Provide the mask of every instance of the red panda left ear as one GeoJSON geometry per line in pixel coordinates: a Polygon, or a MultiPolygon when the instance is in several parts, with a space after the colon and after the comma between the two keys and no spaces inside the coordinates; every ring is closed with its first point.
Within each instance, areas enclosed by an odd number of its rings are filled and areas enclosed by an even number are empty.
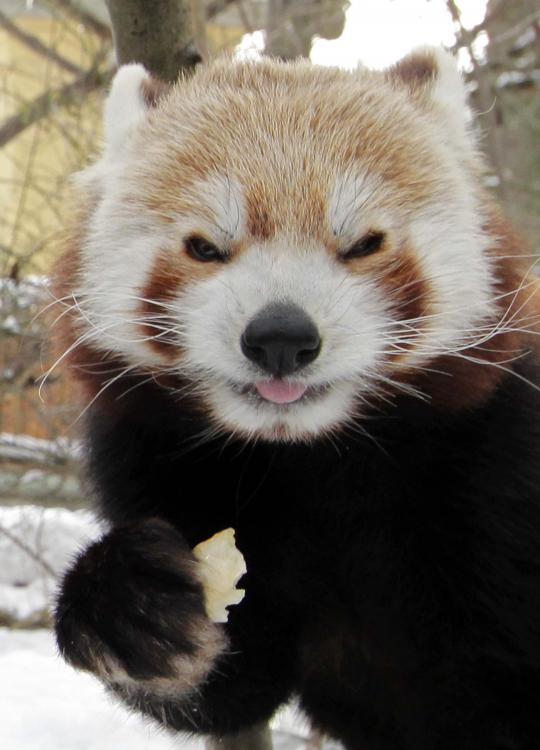
{"type": "Polygon", "coordinates": [[[169,85],[152,77],[142,64],[134,63],[120,67],[113,80],[109,94],[105,104],[104,119],[104,129],[107,155],[112,156],[121,149],[139,124],[144,120],[149,110],[154,107],[168,89],[169,85]]]}
{"type": "Polygon", "coordinates": [[[414,51],[385,71],[386,78],[394,86],[407,90],[411,97],[423,110],[427,111],[439,120],[453,139],[463,139],[470,140],[469,126],[472,118],[468,105],[465,83],[458,69],[455,58],[444,48],[426,47],[414,51]]]}

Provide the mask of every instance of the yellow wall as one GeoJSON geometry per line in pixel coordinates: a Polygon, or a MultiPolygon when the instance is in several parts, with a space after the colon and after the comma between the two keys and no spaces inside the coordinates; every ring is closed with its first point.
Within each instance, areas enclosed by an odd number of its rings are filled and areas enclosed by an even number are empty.
{"type": "MultiPolygon", "coordinates": [[[[80,168],[96,145],[99,137],[98,97],[92,96],[80,107],[59,108],[57,113],[28,128],[6,145],[0,152],[0,204],[3,208],[0,218],[0,243],[14,252],[20,260],[22,273],[45,271],[55,253],[55,241],[63,225],[64,210],[63,191],[66,176],[80,168]]],[[[0,72],[3,84],[0,90],[0,110],[2,122],[18,112],[47,90],[56,89],[73,80],[75,76],[37,53],[5,31],[0,31],[0,72]]],[[[76,25],[47,19],[26,16],[14,19],[18,26],[55,49],[63,56],[83,69],[89,67],[98,47],[97,39],[88,33],[81,35],[76,25]]],[[[0,268],[0,272],[6,272],[5,261],[0,268]]]]}
{"type": "MultiPolygon", "coordinates": [[[[0,151],[0,275],[14,272],[14,255],[18,258],[20,275],[48,272],[61,246],[60,238],[68,211],[67,176],[82,166],[99,142],[101,93],[87,98],[81,107],[60,108],[53,115],[26,129],[0,151]],[[9,248],[9,254],[1,251],[2,247],[9,248]]],[[[17,390],[3,394],[0,410],[0,430],[49,438],[62,433],[73,418],[73,396],[70,385],[57,373],[43,390],[43,402],[38,398],[36,382],[46,368],[49,358],[44,343],[42,354],[42,366],[37,357],[27,374],[27,381],[17,390]]],[[[24,110],[24,106],[48,90],[56,89],[73,80],[76,74],[68,72],[33,51],[5,31],[0,31],[0,126],[10,117],[24,110]]],[[[89,67],[98,47],[98,40],[89,34],[82,36],[77,26],[47,19],[26,16],[13,19],[20,28],[56,48],[61,55],[83,68],[89,67]]],[[[3,339],[0,348],[0,369],[25,367],[24,353],[28,347],[16,337],[3,339]]],[[[44,332],[49,326],[43,318],[44,332]]]]}

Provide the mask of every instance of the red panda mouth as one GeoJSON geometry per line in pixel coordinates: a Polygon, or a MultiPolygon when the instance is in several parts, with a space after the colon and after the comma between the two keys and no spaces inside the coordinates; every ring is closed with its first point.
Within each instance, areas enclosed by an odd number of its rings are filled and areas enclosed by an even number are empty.
{"type": "Polygon", "coordinates": [[[289,383],[280,379],[274,378],[269,380],[256,383],[254,386],[258,394],[265,400],[277,404],[286,404],[295,402],[302,398],[308,389],[307,385],[300,383],[289,383]]]}
{"type": "Polygon", "coordinates": [[[236,388],[235,389],[252,400],[284,407],[300,402],[304,403],[322,397],[331,387],[327,385],[311,386],[301,383],[289,383],[277,378],[258,382],[247,386],[236,388]]]}

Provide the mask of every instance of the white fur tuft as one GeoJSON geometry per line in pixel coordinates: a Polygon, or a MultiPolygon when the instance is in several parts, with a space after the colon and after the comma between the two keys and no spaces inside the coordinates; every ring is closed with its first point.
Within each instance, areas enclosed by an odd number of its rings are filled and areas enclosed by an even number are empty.
{"type": "Polygon", "coordinates": [[[106,145],[108,155],[112,156],[123,148],[130,134],[146,115],[147,107],[141,89],[143,83],[150,79],[150,75],[146,70],[143,65],[135,63],[122,66],[116,74],[113,80],[110,92],[105,105],[104,120],[104,126],[106,145]]]}
{"type": "Polygon", "coordinates": [[[468,125],[471,120],[471,116],[467,101],[467,94],[464,80],[459,72],[456,61],[452,54],[443,48],[434,48],[431,52],[436,59],[438,72],[431,94],[432,101],[441,108],[448,119],[448,126],[456,127],[463,131],[464,127],[468,125]]]}

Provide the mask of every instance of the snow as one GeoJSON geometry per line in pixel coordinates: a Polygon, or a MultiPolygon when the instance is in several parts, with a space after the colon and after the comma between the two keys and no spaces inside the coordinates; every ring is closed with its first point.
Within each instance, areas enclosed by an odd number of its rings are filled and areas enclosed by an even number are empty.
{"type": "Polygon", "coordinates": [[[90,540],[99,537],[100,527],[94,515],[87,511],[72,511],[61,508],[43,508],[35,506],[0,507],[0,613],[4,613],[15,619],[26,620],[50,607],[55,593],[58,577],[78,550],[87,545],[90,540]]]}
{"type": "Polygon", "coordinates": [[[183,747],[192,750],[201,750],[205,746],[199,741],[181,742],[144,722],[142,718],[130,714],[109,699],[100,683],[91,676],[73,670],[63,663],[56,653],[52,634],[45,630],[25,631],[0,630],[0,746],[9,750],[117,750],[122,747],[131,750],[171,750],[183,747]]]}
{"type": "Polygon", "coordinates": [[[8,300],[15,300],[18,309],[29,308],[37,304],[42,304],[43,300],[48,293],[50,283],[47,276],[31,275],[16,281],[8,277],[4,277],[0,278],[0,311],[4,310],[8,300]]]}
{"type": "Polygon", "coordinates": [[[14,315],[8,315],[2,322],[2,329],[5,333],[16,334],[21,334],[21,328],[19,323],[14,315]]]}
{"type": "MultiPolygon", "coordinates": [[[[52,634],[46,630],[16,631],[0,628],[0,746],[8,750],[118,750],[122,748],[136,750],[204,750],[204,740],[169,734],[137,715],[130,713],[108,697],[102,686],[95,678],[71,669],[57,655],[52,634]]],[[[272,721],[274,750],[302,750],[306,747],[307,725],[294,707],[287,707],[272,721]]],[[[339,750],[335,744],[327,743],[324,750],[339,750]]]]}

